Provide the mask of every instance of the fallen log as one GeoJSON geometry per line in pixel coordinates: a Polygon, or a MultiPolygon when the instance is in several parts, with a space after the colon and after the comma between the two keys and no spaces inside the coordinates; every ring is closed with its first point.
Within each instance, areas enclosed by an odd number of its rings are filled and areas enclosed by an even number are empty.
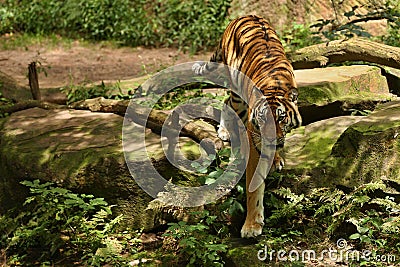
{"type": "Polygon", "coordinates": [[[341,63],[349,61],[361,61],[374,63],[400,69],[400,48],[387,45],[359,38],[354,38],[346,40],[338,40],[320,44],[318,44],[302,48],[287,54],[288,58],[291,62],[294,69],[304,69],[320,67],[334,63],[341,63]]]}
{"type": "Polygon", "coordinates": [[[6,105],[1,105],[0,108],[0,115],[8,114],[9,115],[12,113],[27,109],[38,107],[38,108],[47,109],[59,109],[66,108],[66,106],[47,102],[38,100],[26,100],[14,104],[6,105]]]}
{"type": "MultiPolygon", "coordinates": [[[[122,116],[126,116],[134,122],[145,127],[149,128],[154,132],[160,134],[164,124],[169,116],[168,112],[149,108],[139,104],[125,100],[119,100],[105,99],[102,97],[89,99],[72,104],[69,108],[78,109],[82,109],[89,110],[93,112],[111,112],[122,116]]],[[[213,126],[201,120],[186,122],[184,125],[180,125],[181,129],[178,135],[189,137],[198,143],[202,142],[203,147],[206,151],[220,149],[223,147],[223,141],[218,136],[213,126]]],[[[174,121],[178,120],[174,117],[174,121]]]]}

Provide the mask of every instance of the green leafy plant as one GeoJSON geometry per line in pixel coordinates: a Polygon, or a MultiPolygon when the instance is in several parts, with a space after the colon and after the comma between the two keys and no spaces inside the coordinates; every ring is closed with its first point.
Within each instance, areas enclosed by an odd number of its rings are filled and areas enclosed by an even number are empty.
{"type": "MultiPolygon", "coordinates": [[[[197,173],[201,174],[199,176],[199,180],[202,185],[209,185],[213,183],[218,179],[222,179],[221,176],[224,175],[224,178],[234,180],[243,177],[238,177],[239,173],[233,169],[227,170],[228,164],[235,164],[238,162],[236,159],[232,160],[231,155],[231,148],[227,147],[222,149],[218,151],[216,155],[209,155],[208,158],[201,163],[197,162],[194,162],[190,165],[195,168],[197,173]]],[[[226,213],[230,216],[244,213],[245,193],[245,180],[241,179],[226,197],[222,199],[222,202],[218,204],[219,213],[225,214],[226,213]]]]}
{"type": "Polygon", "coordinates": [[[387,18],[388,24],[388,32],[386,35],[382,36],[382,41],[387,44],[390,45],[399,47],[400,45],[400,3],[394,0],[390,0],[385,2],[385,8],[384,10],[385,18],[387,18]]]}
{"type": "Polygon", "coordinates": [[[374,258],[377,255],[385,255],[392,261],[400,259],[389,255],[397,255],[400,251],[398,230],[400,230],[400,204],[392,197],[379,198],[381,190],[385,189],[385,184],[373,182],[359,186],[350,192],[346,193],[341,190],[332,188],[314,188],[307,195],[293,193],[289,188],[282,187],[275,189],[267,187],[265,194],[265,206],[268,213],[266,217],[264,230],[265,240],[259,243],[261,249],[265,244],[269,249],[278,250],[283,249],[287,251],[291,249],[298,249],[292,244],[301,243],[308,248],[314,248],[317,252],[327,248],[318,244],[320,243],[328,244],[330,239],[344,238],[350,242],[353,249],[361,254],[366,250],[371,252],[370,258],[350,259],[349,266],[386,266],[374,258]]]}
{"type": "MultiPolygon", "coordinates": [[[[0,107],[3,105],[7,105],[7,106],[12,104],[13,102],[9,99],[5,98],[1,92],[0,93],[0,107]]],[[[2,112],[0,108],[0,119],[1,118],[7,117],[9,115],[8,113],[4,113],[4,112],[3,110],[2,112]]],[[[2,85],[0,82],[0,90],[2,86],[2,85]]]]}
{"type": "Polygon", "coordinates": [[[11,9],[6,7],[7,6],[3,6],[1,7],[0,8],[0,19],[2,22],[0,25],[0,32],[3,33],[8,33],[13,31],[15,26],[15,20],[14,22],[15,16],[15,15],[11,9]]]}
{"type": "MultiPolygon", "coordinates": [[[[4,96],[0,91],[0,105],[11,104],[12,102],[11,100],[5,97],[4,96]]],[[[0,90],[2,86],[2,85],[0,82],[0,90]]]]}
{"type": "Polygon", "coordinates": [[[292,51],[314,44],[318,41],[313,34],[309,26],[302,24],[293,23],[291,26],[287,27],[280,33],[279,34],[281,38],[282,44],[284,46],[285,50],[292,51]]]}
{"type": "Polygon", "coordinates": [[[83,85],[74,85],[72,84],[68,86],[61,89],[61,91],[67,95],[67,103],[70,104],[74,102],[80,101],[93,98],[99,97],[103,97],[107,99],[116,99],[120,100],[133,98],[132,97],[128,90],[128,94],[123,94],[119,83],[112,84],[110,85],[106,84],[102,81],[100,85],[91,85],[87,86],[83,85]]]}
{"type": "Polygon", "coordinates": [[[176,89],[163,95],[161,99],[154,106],[156,109],[165,110],[173,109],[174,108],[180,104],[191,99],[192,98],[199,97],[203,96],[201,89],[199,89],[187,90],[185,86],[176,89]]]}
{"type": "Polygon", "coordinates": [[[167,1],[160,1],[161,5],[160,10],[163,15],[163,20],[165,24],[164,31],[169,32],[169,34],[162,36],[160,41],[164,43],[175,44],[184,49],[194,52],[201,48],[214,47],[225,29],[228,22],[228,10],[230,6],[230,1],[219,0],[215,1],[189,1],[169,0],[167,1]]]}
{"type": "MultiPolygon", "coordinates": [[[[138,99],[137,103],[146,106],[160,110],[169,110],[173,109],[179,105],[183,103],[190,104],[191,99],[195,99],[195,104],[200,104],[202,100],[204,105],[208,99],[215,99],[221,101],[225,98],[225,96],[213,95],[209,93],[205,93],[203,90],[206,85],[199,83],[192,83],[177,87],[164,94],[160,98],[160,95],[141,91],[141,87],[137,88],[138,95],[145,98],[145,100],[138,99]]],[[[173,77],[170,81],[163,81],[163,84],[159,87],[166,87],[164,88],[173,87],[168,84],[175,84],[173,77]]],[[[213,106],[218,109],[221,109],[222,105],[213,106]]]]}
{"type": "Polygon", "coordinates": [[[98,266],[111,260],[123,262],[119,256],[124,247],[112,234],[122,218],[121,215],[111,219],[112,212],[111,207],[104,199],[95,197],[91,195],[73,193],[67,189],[56,187],[51,183],[41,183],[37,180],[34,181],[23,181],[22,184],[28,187],[30,192],[24,203],[24,210],[18,213],[11,212],[0,217],[0,249],[4,251],[8,258],[9,264],[40,263],[52,262],[56,259],[64,260],[70,258],[82,261],[93,266],[98,266]]]}
{"type": "Polygon", "coordinates": [[[194,52],[204,48],[215,46],[226,25],[230,1],[226,0],[208,1],[196,1],[192,0],[184,2],[175,0],[162,1],[136,0],[132,1],[128,0],[113,1],[109,0],[70,0],[64,1],[44,0],[22,1],[5,0],[0,9],[0,16],[2,23],[0,27],[0,34],[17,33],[26,33],[42,35],[55,34],[71,38],[83,38],[98,41],[107,40],[116,42],[117,44],[133,46],[175,46],[194,52]]]}
{"type": "Polygon", "coordinates": [[[212,227],[217,217],[215,216],[211,216],[208,211],[198,212],[193,214],[199,218],[198,223],[188,223],[184,221],[181,221],[177,223],[168,223],[169,227],[167,231],[163,236],[173,238],[178,244],[179,255],[182,261],[187,261],[187,266],[224,266],[224,262],[221,254],[227,251],[227,245],[216,235],[211,234],[209,231],[212,227]]]}

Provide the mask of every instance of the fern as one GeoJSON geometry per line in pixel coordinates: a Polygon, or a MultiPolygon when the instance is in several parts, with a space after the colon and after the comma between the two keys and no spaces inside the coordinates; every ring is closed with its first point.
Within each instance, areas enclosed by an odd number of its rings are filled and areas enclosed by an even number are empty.
{"type": "Polygon", "coordinates": [[[375,191],[379,189],[383,190],[386,189],[386,185],[382,182],[370,182],[372,183],[363,184],[358,187],[351,193],[350,193],[348,197],[350,198],[354,195],[359,194],[367,194],[367,193],[375,191]]]}
{"type": "MultiPolygon", "coordinates": [[[[276,205],[274,205],[279,207],[272,211],[272,215],[268,219],[269,222],[276,222],[282,219],[288,219],[299,214],[303,210],[304,206],[308,201],[303,194],[297,196],[295,193],[291,192],[290,188],[281,188],[270,191],[274,193],[283,200],[279,200],[275,198],[276,205]]],[[[270,198],[274,198],[272,194],[270,198]]]]}
{"type": "Polygon", "coordinates": [[[395,213],[400,214],[400,204],[394,202],[394,198],[388,197],[388,196],[384,199],[380,198],[376,198],[372,199],[370,203],[378,204],[380,206],[384,207],[386,211],[387,211],[390,213],[395,213]]]}
{"type": "Polygon", "coordinates": [[[398,234],[400,231],[400,216],[395,216],[397,217],[389,217],[382,225],[382,232],[385,233],[389,233],[398,234]]]}
{"type": "Polygon", "coordinates": [[[318,203],[322,205],[318,208],[317,208],[314,214],[314,217],[319,217],[325,215],[330,215],[339,210],[342,203],[343,203],[344,193],[343,191],[336,189],[333,190],[328,188],[319,188],[312,190],[311,196],[317,198],[318,203]]]}
{"type": "Polygon", "coordinates": [[[277,194],[279,196],[283,198],[285,198],[291,201],[291,202],[296,204],[301,202],[306,199],[305,198],[304,194],[298,195],[294,194],[296,193],[291,192],[290,188],[280,188],[272,191],[277,194]]]}

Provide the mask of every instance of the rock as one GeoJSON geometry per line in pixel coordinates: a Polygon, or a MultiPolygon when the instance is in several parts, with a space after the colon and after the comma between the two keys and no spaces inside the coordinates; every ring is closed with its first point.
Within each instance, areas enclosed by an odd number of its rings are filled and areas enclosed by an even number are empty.
{"type": "Polygon", "coordinates": [[[400,101],[395,101],[379,105],[376,110],[366,117],[339,117],[317,122],[295,130],[287,139],[285,146],[287,163],[285,168],[287,172],[296,174],[301,176],[299,188],[322,187],[340,187],[353,188],[367,182],[383,182],[388,186],[387,191],[395,194],[399,194],[396,189],[400,188],[400,163],[398,159],[400,155],[400,142],[398,134],[400,130],[400,101]]]}
{"type": "Polygon", "coordinates": [[[382,69],[383,75],[386,77],[390,92],[398,96],[400,96],[400,70],[398,69],[388,67],[384,66],[382,69]]]}
{"type": "Polygon", "coordinates": [[[389,89],[385,77],[381,75],[381,71],[378,67],[362,65],[355,65],[353,66],[347,66],[320,68],[303,70],[296,70],[295,75],[299,90],[299,106],[305,106],[315,104],[321,106],[339,100],[343,100],[355,102],[362,100],[387,100],[395,97],[389,93],[389,89]]]}
{"type": "Polygon", "coordinates": [[[285,157],[286,161],[285,168],[286,170],[307,171],[311,170],[329,160],[332,149],[338,139],[347,128],[357,122],[364,118],[361,116],[341,116],[312,123],[297,129],[287,136],[285,144],[285,157]]]}
{"type": "MultiPolygon", "coordinates": [[[[227,266],[243,267],[252,266],[258,267],[265,266],[271,266],[262,260],[264,256],[268,257],[268,255],[265,255],[264,250],[261,250],[260,255],[261,261],[258,257],[258,254],[261,246],[254,244],[235,244],[235,242],[232,242],[231,247],[228,249],[226,257],[227,257],[227,263],[226,261],[227,266]]],[[[268,263],[271,264],[271,262],[268,263]]]]}
{"type": "MultiPolygon", "coordinates": [[[[111,204],[115,205],[116,214],[124,214],[126,223],[137,229],[143,228],[148,230],[158,226],[159,222],[154,211],[145,211],[152,198],[139,187],[132,177],[126,165],[121,141],[123,117],[109,113],[93,113],[88,111],[74,110],[45,110],[36,108],[14,113],[8,117],[0,120],[0,214],[22,202],[26,196],[26,189],[18,183],[23,180],[32,180],[51,181],[58,185],[79,193],[93,194],[97,197],[103,197],[111,204]]],[[[149,130],[145,132],[151,149],[151,155],[154,159],[154,166],[163,176],[179,180],[179,177],[189,177],[164,161],[164,155],[161,151],[160,137],[149,130]]],[[[139,171],[143,167],[143,163],[139,160],[133,163],[139,171]]]]}
{"type": "MultiPolygon", "coordinates": [[[[14,113],[10,117],[1,120],[0,154],[1,160],[0,168],[2,193],[0,197],[1,208],[0,212],[4,212],[8,208],[23,200],[26,194],[21,194],[21,188],[18,184],[18,181],[38,179],[42,181],[50,181],[74,191],[93,194],[98,197],[105,197],[107,201],[118,206],[121,212],[133,218],[143,210],[151,199],[138,187],[130,176],[125,164],[121,146],[121,138],[122,118],[114,114],[96,113],[74,110],[58,110],[52,111],[36,108],[14,113]],[[136,201],[133,207],[132,200],[136,201]]],[[[139,225],[138,220],[132,224],[139,225]]]]}
{"type": "Polygon", "coordinates": [[[349,127],[340,137],[335,144],[332,150],[332,157],[336,160],[338,165],[348,170],[345,176],[347,183],[350,187],[357,185],[358,181],[371,182],[384,180],[386,182],[390,181],[400,185],[400,162],[398,159],[400,155],[400,140],[399,136],[400,130],[400,101],[394,101],[380,106],[370,115],[349,127]]]}

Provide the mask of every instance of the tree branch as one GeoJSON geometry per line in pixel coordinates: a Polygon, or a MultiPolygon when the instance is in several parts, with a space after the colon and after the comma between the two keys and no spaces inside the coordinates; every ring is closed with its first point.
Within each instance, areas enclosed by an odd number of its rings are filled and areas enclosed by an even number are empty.
{"type": "Polygon", "coordinates": [[[391,22],[396,22],[395,19],[388,16],[385,16],[381,14],[377,14],[377,15],[363,17],[352,20],[344,24],[345,25],[350,25],[352,24],[366,22],[379,20],[383,20],[385,19],[391,22]]]}

